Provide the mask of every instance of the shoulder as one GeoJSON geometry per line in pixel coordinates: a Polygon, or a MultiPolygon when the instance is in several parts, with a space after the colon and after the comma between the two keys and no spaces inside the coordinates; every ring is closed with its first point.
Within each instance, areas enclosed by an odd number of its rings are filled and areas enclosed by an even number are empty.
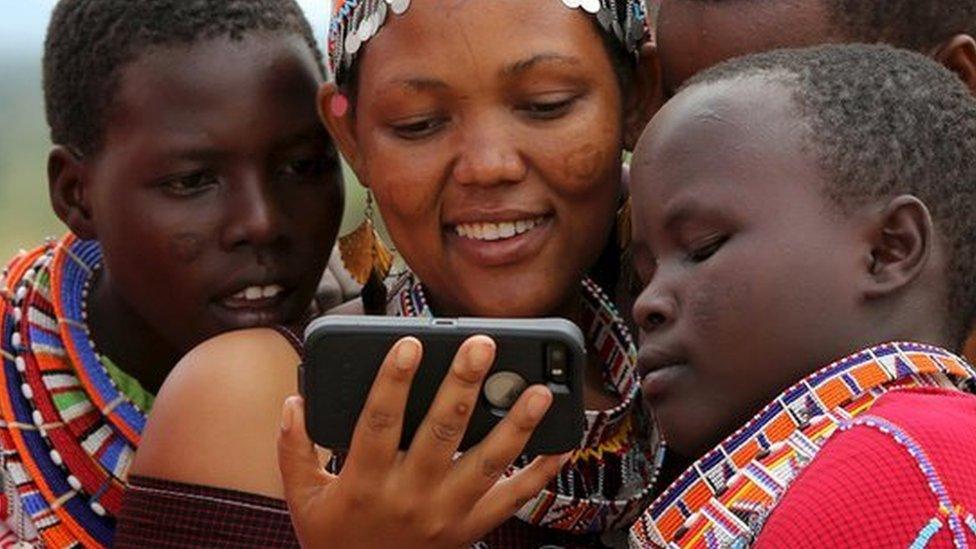
{"type": "MultiPolygon", "coordinates": [[[[940,503],[931,486],[934,479],[965,500],[951,502],[970,508],[976,501],[970,501],[976,494],[976,481],[968,471],[976,458],[976,446],[971,435],[976,419],[976,398],[958,392],[938,389],[894,391],[881,398],[868,414],[855,419],[848,427],[834,435],[790,487],[774,510],[760,536],[758,546],[768,547],[847,546],[909,546],[929,522],[938,516],[940,503]],[[951,420],[958,415],[961,420],[957,425],[951,420]]],[[[943,529],[939,536],[948,535],[948,529],[943,529]]]]}
{"type": "Polygon", "coordinates": [[[326,316],[337,315],[364,315],[365,311],[363,302],[361,298],[357,298],[353,300],[336,307],[330,310],[326,313],[326,316]]]}
{"type": "Polygon", "coordinates": [[[224,334],[202,344],[182,359],[167,379],[157,397],[131,471],[135,475],[250,492],[275,497],[281,496],[274,443],[278,428],[281,408],[286,397],[297,392],[296,371],[300,358],[293,346],[282,334],[270,329],[259,329],[224,334]]]}

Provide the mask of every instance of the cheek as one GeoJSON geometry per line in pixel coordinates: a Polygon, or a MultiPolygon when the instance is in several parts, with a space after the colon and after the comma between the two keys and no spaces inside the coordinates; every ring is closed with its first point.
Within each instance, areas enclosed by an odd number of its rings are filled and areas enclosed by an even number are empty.
{"type": "Polygon", "coordinates": [[[563,171],[563,179],[571,184],[573,188],[584,188],[598,178],[600,172],[606,170],[607,152],[594,144],[585,144],[566,156],[563,171]]]}
{"type": "Polygon", "coordinates": [[[441,155],[423,150],[408,150],[401,146],[388,145],[372,147],[364,153],[364,157],[370,159],[368,164],[364,166],[364,181],[368,186],[382,212],[384,219],[395,223],[395,218],[400,218],[414,222],[437,211],[437,205],[441,198],[443,173],[448,163],[441,155]]]}
{"type": "Polygon", "coordinates": [[[747,312],[752,306],[754,298],[754,282],[750,279],[712,277],[706,280],[691,292],[688,299],[688,309],[689,317],[702,337],[706,339],[727,338],[735,338],[748,328],[751,316],[747,312]]]}
{"type": "Polygon", "coordinates": [[[202,235],[193,233],[186,233],[173,236],[170,242],[170,252],[176,261],[183,264],[190,264],[194,262],[204,253],[206,245],[206,240],[202,235]]]}

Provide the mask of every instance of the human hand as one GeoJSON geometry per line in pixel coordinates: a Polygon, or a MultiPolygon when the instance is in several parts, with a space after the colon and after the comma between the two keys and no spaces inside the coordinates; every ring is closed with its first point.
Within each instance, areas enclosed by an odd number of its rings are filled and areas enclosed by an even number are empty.
{"type": "Polygon", "coordinates": [[[403,418],[410,387],[423,353],[419,340],[405,337],[391,349],[378,373],[357,424],[345,464],[339,475],[328,474],[306,431],[301,397],[286,400],[277,450],[286,497],[297,537],[304,547],[393,547],[400,549],[468,546],[508,519],[556,475],[568,456],[542,456],[506,480],[501,477],[521,451],[552,402],[552,394],[543,386],[531,386],[486,438],[458,459],[454,458],[496,351],[492,339],[478,335],[463,343],[407,453],[399,450],[403,418]]]}

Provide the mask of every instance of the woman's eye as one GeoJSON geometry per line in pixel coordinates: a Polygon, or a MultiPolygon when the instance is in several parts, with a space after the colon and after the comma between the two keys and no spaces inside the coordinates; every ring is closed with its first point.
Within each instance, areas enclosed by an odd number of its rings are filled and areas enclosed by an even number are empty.
{"type": "Polygon", "coordinates": [[[204,171],[200,171],[177,176],[164,181],[162,185],[167,192],[179,196],[187,196],[200,193],[219,184],[217,176],[210,172],[204,171]]]}
{"type": "Polygon", "coordinates": [[[433,135],[439,131],[447,122],[446,118],[431,117],[392,125],[393,131],[398,137],[409,140],[419,140],[433,135]]]}
{"type": "Polygon", "coordinates": [[[576,101],[576,97],[570,97],[557,100],[539,101],[529,102],[520,106],[519,109],[528,116],[535,119],[546,120],[559,118],[565,115],[570,109],[576,101]]]}
{"type": "Polygon", "coordinates": [[[728,240],[728,236],[720,236],[718,237],[710,238],[702,244],[692,249],[688,255],[689,260],[695,263],[700,263],[705,261],[712,257],[728,240]]]}

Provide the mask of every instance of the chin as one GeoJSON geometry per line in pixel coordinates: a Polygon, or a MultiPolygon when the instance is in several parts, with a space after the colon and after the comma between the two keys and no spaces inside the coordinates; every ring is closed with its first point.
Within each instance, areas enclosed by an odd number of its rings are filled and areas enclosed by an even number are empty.
{"type": "Polygon", "coordinates": [[[529,285],[513,282],[503,285],[485,285],[474,288],[475,292],[468,301],[472,306],[466,309],[476,316],[486,317],[513,318],[523,318],[544,317],[556,315],[559,300],[547,296],[551,291],[551,287],[544,285],[529,285]]]}

